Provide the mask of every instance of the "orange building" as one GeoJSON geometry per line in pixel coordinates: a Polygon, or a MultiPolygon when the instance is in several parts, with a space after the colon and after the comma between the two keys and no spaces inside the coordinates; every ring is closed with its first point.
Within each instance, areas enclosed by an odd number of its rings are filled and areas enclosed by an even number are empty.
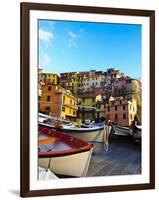
{"type": "Polygon", "coordinates": [[[58,86],[50,84],[49,84],[42,86],[42,91],[40,103],[39,111],[48,114],[50,114],[55,117],[62,119],[68,119],[74,121],[75,121],[77,113],[76,112],[77,108],[76,107],[77,100],[76,99],[70,91],[66,90],[60,86],[58,84],[58,86]]]}
{"type": "Polygon", "coordinates": [[[117,124],[121,126],[130,126],[130,125],[134,119],[134,117],[137,113],[137,104],[135,99],[130,99],[132,100],[125,99],[122,97],[115,98],[111,97],[110,96],[109,102],[104,104],[104,102],[98,102],[96,107],[97,107],[96,113],[97,111],[97,117],[104,117],[108,120],[117,124]]]}

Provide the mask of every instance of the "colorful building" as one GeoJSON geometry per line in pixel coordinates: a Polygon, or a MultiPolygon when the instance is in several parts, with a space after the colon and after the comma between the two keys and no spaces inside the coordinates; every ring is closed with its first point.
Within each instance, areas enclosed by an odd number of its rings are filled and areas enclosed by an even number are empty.
{"type": "Polygon", "coordinates": [[[78,113],[79,118],[81,118],[83,120],[88,120],[86,119],[94,120],[96,116],[96,110],[95,106],[96,102],[95,99],[96,97],[94,93],[90,94],[92,93],[87,93],[89,94],[85,94],[82,96],[80,96],[80,100],[81,100],[79,104],[78,113]]]}
{"type": "MultiPolygon", "coordinates": [[[[40,102],[41,96],[42,89],[41,91],[42,88],[42,85],[45,85],[45,78],[43,73],[43,69],[39,68],[38,69],[38,99],[40,102]]],[[[39,105],[39,102],[38,103],[39,105]]]]}
{"type": "Polygon", "coordinates": [[[107,121],[109,120],[112,122],[117,124],[121,126],[130,126],[130,125],[134,119],[134,118],[137,113],[137,104],[135,99],[129,99],[129,100],[122,97],[116,97],[118,98],[110,97],[109,100],[109,102],[98,101],[96,104],[97,112],[97,118],[104,117],[105,117],[107,121]]]}
{"type": "Polygon", "coordinates": [[[43,86],[42,87],[42,93],[40,103],[40,109],[39,107],[40,112],[44,112],[45,113],[50,114],[55,117],[62,119],[66,119],[74,121],[76,120],[77,112],[77,108],[76,106],[77,100],[70,91],[66,90],[62,87],[58,85],[58,86],[50,84],[48,84],[43,86]]]}
{"type": "Polygon", "coordinates": [[[76,96],[77,96],[77,92],[78,82],[77,72],[69,72],[67,73],[61,73],[60,76],[60,80],[59,84],[64,88],[67,90],[69,90],[76,96]]]}
{"type": "Polygon", "coordinates": [[[99,91],[102,92],[104,91],[109,89],[111,84],[112,84],[112,81],[124,75],[124,74],[119,71],[120,70],[116,70],[113,68],[111,68],[106,71],[107,72],[93,70],[81,72],[75,72],[61,73],[60,76],[60,85],[66,89],[70,90],[75,96],[85,93],[91,92],[95,92],[99,91]]]}
{"type": "Polygon", "coordinates": [[[53,115],[59,116],[60,118],[67,119],[71,118],[72,119],[76,116],[81,119],[93,119],[98,118],[102,116],[108,118],[114,122],[124,126],[125,125],[129,125],[135,114],[141,123],[141,83],[139,80],[130,78],[120,71],[113,68],[109,68],[106,72],[93,70],[81,72],[73,72],[61,73],[59,77],[56,73],[43,73],[42,69],[39,69],[39,99],[41,102],[41,108],[43,112],[49,112],[53,115]],[[80,105],[78,108],[78,113],[76,108],[69,105],[76,105],[77,101],[76,98],[80,98],[80,105]],[[50,90],[52,90],[54,94],[48,94],[47,86],[55,88],[50,90]],[[58,86],[58,90],[62,91],[60,94],[57,90],[57,87],[52,86],[58,86]],[[101,100],[96,97],[101,95],[101,100]],[[42,102],[47,102],[47,105],[42,104],[42,102]],[[56,106],[48,106],[52,104],[56,104],[56,106]],[[59,110],[57,108],[60,103],[59,110]],[[46,84],[46,88],[43,85],[46,84]],[[52,97],[46,97],[50,95],[52,97]],[[133,108],[131,111],[131,106],[133,108]]]}
{"type": "Polygon", "coordinates": [[[127,99],[135,99],[137,104],[137,117],[141,124],[141,104],[142,100],[141,95],[142,91],[141,86],[141,82],[139,80],[130,78],[131,77],[122,77],[114,81],[113,86],[112,95],[115,97],[122,96],[127,99]]]}
{"type": "Polygon", "coordinates": [[[83,84],[83,89],[82,87],[83,92],[92,92],[97,91],[102,88],[102,84],[104,80],[104,76],[102,71],[90,70],[91,71],[87,72],[87,76],[86,77],[84,76],[82,84],[83,84]]]}
{"type": "MultiPolygon", "coordinates": [[[[131,98],[139,94],[141,94],[141,82],[139,80],[135,79],[133,79],[127,76],[128,77],[122,77],[115,80],[114,80],[113,84],[113,88],[112,95],[115,96],[126,96],[127,98],[131,98]]],[[[141,100],[139,99],[138,99],[139,101],[141,100]]]]}
{"type": "Polygon", "coordinates": [[[108,68],[106,72],[104,72],[105,78],[105,83],[106,85],[110,84],[115,80],[119,78],[124,76],[124,73],[120,72],[120,70],[116,70],[115,68],[109,68],[109,70],[108,68]]]}
{"type": "Polygon", "coordinates": [[[58,74],[54,73],[44,73],[45,79],[45,83],[48,84],[58,85],[59,81],[59,77],[58,74]]]}

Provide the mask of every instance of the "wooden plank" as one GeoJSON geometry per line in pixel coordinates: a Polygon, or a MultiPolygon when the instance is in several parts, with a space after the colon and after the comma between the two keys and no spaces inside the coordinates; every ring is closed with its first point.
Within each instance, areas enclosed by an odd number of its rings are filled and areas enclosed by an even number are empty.
{"type": "Polygon", "coordinates": [[[133,159],[132,160],[123,171],[122,173],[123,175],[126,174],[137,174],[141,173],[141,157],[139,156],[137,156],[133,159]]]}
{"type": "Polygon", "coordinates": [[[128,140],[124,138],[122,141],[121,137],[119,140],[112,141],[110,144],[109,152],[105,152],[102,144],[97,144],[91,160],[87,175],[87,177],[96,176],[120,175],[129,174],[133,174],[140,173],[141,171],[141,150],[140,146],[135,144],[128,140]]]}

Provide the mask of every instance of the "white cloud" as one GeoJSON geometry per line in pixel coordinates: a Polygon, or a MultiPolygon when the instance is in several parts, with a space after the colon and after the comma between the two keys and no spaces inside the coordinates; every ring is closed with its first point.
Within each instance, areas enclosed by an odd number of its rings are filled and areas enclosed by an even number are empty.
{"type": "Polygon", "coordinates": [[[71,38],[74,39],[78,36],[77,35],[71,31],[68,32],[68,33],[71,38]]]}
{"type": "Polygon", "coordinates": [[[68,47],[75,46],[77,46],[77,39],[78,35],[71,31],[68,32],[69,38],[68,43],[68,47]]]}
{"type": "Polygon", "coordinates": [[[69,35],[68,43],[68,47],[70,47],[74,46],[74,47],[78,46],[78,41],[81,36],[82,35],[83,35],[84,30],[82,29],[78,29],[80,30],[76,31],[76,33],[72,31],[68,31],[68,37],[69,35]]]}
{"type": "Polygon", "coordinates": [[[46,54],[45,53],[42,57],[42,59],[41,63],[43,66],[47,65],[50,61],[51,60],[49,56],[46,54]]]}
{"type": "Polygon", "coordinates": [[[46,31],[42,29],[39,29],[39,38],[48,48],[48,46],[51,42],[52,39],[54,39],[54,36],[52,32],[46,31]]]}

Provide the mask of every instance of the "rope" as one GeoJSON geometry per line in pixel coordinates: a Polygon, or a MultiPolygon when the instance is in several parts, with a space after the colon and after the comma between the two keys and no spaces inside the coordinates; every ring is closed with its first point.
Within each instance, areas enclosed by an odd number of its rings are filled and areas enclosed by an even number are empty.
{"type": "Polygon", "coordinates": [[[103,140],[104,146],[104,150],[107,151],[109,150],[109,127],[104,125],[103,134],[103,140]]]}

